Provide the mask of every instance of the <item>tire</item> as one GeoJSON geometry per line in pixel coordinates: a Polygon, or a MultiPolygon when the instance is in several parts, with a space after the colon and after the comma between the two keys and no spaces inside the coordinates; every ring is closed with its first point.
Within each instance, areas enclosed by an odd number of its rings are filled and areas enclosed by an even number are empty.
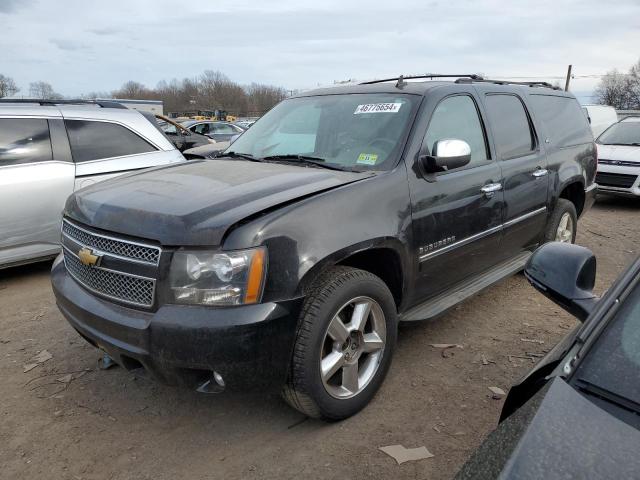
{"type": "Polygon", "coordinates": [[[577,230],[577,215],[575,207],[573,203],[567,199],[559,198],[556,204],[556,206],[549,220],[544,240],[546,242],[561,241],[567,243],[574,243],[575,241],[577,230]],[[570,233],[565,232],[562,236],[559,231],[561,224],[567,218],[570,223],[571,229],[570,233]]]}
{"type": "Polygon", "coordinates": [[[358,412],[370,402],[382,383],[390,365],[397,338],[397,314],[394,299],[386,284],[378,277],[368,272],[354,268],[341,266],[331,268],[321,274],[311,287],[302,306],[288,379],[281,395],[287,403],[307,416],[332,421],[344,419],[358,412]],[[324,376],[321,371],[323,365],[344,365],[331,374],[332,368],[327,368],[324,376]],[[359,324],[365,325],[360,331],[352,327],[359,324]],[[354,377],[353,364],[358,376],[354,377]],[[345,332],[347,340],[342,342],[345,332]]]}

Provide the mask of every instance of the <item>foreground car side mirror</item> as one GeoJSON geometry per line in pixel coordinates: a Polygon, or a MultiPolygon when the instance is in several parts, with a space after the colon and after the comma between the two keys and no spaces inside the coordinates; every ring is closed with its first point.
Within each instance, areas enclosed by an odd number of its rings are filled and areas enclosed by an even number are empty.
{"type": "Polygon", "coordinates": [[[576,317],[581,321],[585,320],[593,310],[598,301],[598,297],[592,291],[595,283],[596,271],[596,259],[594,255],[589,249],[576,245],[558,242],[552,242],[541,246],[532,254],[525,267],[524,273],[526,278],[537,290],[576,317]]]}
{"type": "Polygon", "coordinates": [[[468,143],[462,140],[456,139],[443,139],[436,141],[433,147],[431,155],[421,155],[420,159],[424,166],[426,171],[430,173],[458,168],[467,165],[471,159],[471,149],[468,143]]]}

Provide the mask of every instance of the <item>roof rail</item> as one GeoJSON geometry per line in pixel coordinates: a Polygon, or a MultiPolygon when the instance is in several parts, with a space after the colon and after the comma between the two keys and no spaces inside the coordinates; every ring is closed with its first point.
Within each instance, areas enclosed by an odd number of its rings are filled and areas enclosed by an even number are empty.
{"type": "Polygon", "coordinates": [[[534,87],[541,87],[550,88],[556,90],[562,90],[559,86],[554,86],[547,82],[536,81],[532,82],[523,82],[504,80],[499,80],[479,78],[460,78],[455,81],[455,83],[490,83],[500,85],[516,85],[534,87]]]}
{"type": "Polygon", "coordinates": [[[0,99],[0,103],[10,103],[33,104],[38,104],[42,106],[67,105],[76,105],[89,104],[96,105],[103,108],[109,108],[126,109],[127,107],[115,101],[91,100],[76,99],[68,100],[44,99],[12,99],[4,98],[0,99]]]}
{"type": "Polygon", "coordinates": [[[458,75],[450,74],[439,74],[427,73],[427,74],[407,76],[401,75],[397,77],[390,78],[384,79],[361,82],[360,85],[364,85],[382,83],[392,81],[397,81],[399,86],[403,85],[403,80],[414,79],[426,79],[443,78],[464,77],[470,79],[477,80],[482,80],[482,77],[476,74],[462,74],[458,75]]]}

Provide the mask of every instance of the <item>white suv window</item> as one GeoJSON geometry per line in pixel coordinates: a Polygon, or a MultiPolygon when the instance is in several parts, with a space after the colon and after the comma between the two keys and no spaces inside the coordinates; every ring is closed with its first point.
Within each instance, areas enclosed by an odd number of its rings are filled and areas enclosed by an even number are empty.
{"type": "Polygon", "coordinates": [[[67,130],[73,158],[75,162],[80,162],[152,152],[156,150],[151,144],[125,127],[117,124],[97,121],[75,120],[64,120],[67,130]]]}
{"type": "Polygon", "coordinates": [[[48,123],[46,119],[2,118],[0,121],[0,166],[12,165],[52,160],[52,151],[48,123]]]}

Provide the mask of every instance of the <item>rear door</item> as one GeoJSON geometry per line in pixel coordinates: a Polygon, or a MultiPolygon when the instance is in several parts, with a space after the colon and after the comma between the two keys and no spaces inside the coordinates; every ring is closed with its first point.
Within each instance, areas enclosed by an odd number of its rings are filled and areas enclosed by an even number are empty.
{"type": "Polygon", "coordinates": [[[526,249],[530,249],[541,242],[549,214],[547,207],[549,176],[546,153],[539,141],[532,118],[521,96],[512,92],[499,92],[481,85],[476,88],[483,93],[482,97],[489,120],[488,125],[491,132],[502,173],[502,185],[504,192],[503,235],[500,250],[501,257],[506,258],[514,256],[526,249]]]}
{"type": "Polygon", "coordinates": [[[416,302],[432,296],[496,263],[496,252],[499,245],[502,214],[503,193],[500,188],[501,172],[498,164],[491,154],[487,141],[483,117],[472,87],[459,87],[439,90],[440,96],[433,94],[426,98],[429,104],[425,109],[425,115],[430,116],[422,144],[422,151],[431,151],[435,142],[444,139],[457,139],[466,141],[471,148],[471,160],[469,164],[460,168],[428,175],[422,174],[418,161],[410,170],[409,180],[415,249],[417,253],[418,281],[416,287],[416,302]],[[456,92],[446,96],[447,91],[456,92]]]}
{"type": "Polygon", "coordinates": [[[167,163],[167,153],[159,149],[133,131],[123,125],[113,122],[95,120],[65,119],[65,124],[68,134],[71,150],[76,167],[76,177],[75,186],[76,190],[106,179],[129,172],[167,163]]]}
{"type": "Polygon", "coordinates": [[[2,117],[0,124],[0,264],[7,264],[57,253],[59,249],[61,215],[66,199],[73,191],[75,169],[70,157],[62,120],[53,118],[36,118],[32,117],[12,118],[2,117]]]}

